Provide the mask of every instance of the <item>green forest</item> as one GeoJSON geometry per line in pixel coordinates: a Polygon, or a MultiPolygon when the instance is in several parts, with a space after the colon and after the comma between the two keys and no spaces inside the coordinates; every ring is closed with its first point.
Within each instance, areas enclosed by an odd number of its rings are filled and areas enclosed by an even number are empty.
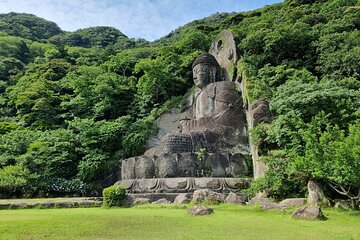
{"type": "Polygon", "coordinates": [[[304,196],[308,179],[314,179],[323,185],[327,194],[338,197],[349,198],[359,202],[360,192],[360,0],[287,0],[249,12],[233,13],[220,13],[188,23],[154,42],[129,38],[119,30],[111,27],[92,27],[71,32],[63,31],[54,23],[30,14],[9,13],[0,15],[0,198],[25,197],[77,196],[99,196],[103,188],[113,184],[117,177],[121,159],[143,153],[149,136],[156,130],[155,119],[172,107],[181,107],[185,96],[193,86],[191,64],[199,54],[208,51],[212,41],[221,30],[227,29],[234,34],[240,57],[237,75],[247,81],[246,95],[250,103],[260,99],[268,99],[274,118],[271,124],[261,124],[251,131],[251,137],[270,169],[264,176],[256,180],[248,192],[266,191],[275,198],[304,196]]]}

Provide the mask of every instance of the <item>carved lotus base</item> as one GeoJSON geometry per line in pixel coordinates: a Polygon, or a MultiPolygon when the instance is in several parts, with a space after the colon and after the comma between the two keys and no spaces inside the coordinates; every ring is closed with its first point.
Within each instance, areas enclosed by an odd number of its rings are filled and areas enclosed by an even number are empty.
{"type": "Polygon", "coordinates": [[[221,192],[226,193],[231,191],[236,192],[248,188],[251,182],[251,178],[197,178],[186,177],[182,178],[163,178],[141,179],[129,179],[118,181],[115,185],[121,185],[126,188],[128,193],[184,193],[193,192],[199,189],[209,189],[217,192],[221,192]]]}

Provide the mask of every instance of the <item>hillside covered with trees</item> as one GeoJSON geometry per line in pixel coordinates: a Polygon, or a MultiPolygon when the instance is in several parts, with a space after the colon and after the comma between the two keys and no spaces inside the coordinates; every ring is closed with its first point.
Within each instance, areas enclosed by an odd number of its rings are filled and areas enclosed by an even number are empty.
{"type": "Polygon", "coordinates": [[[360,0],[287,0],[281,3],[248,12],[215,15],[188,23],[153,43],[142,39],[130,39],[118,30],[110,27],[93,27],[72,32],[62,31],[56,24],[29,14],[0,14],[0,197],[22,197],[76,195],[98,195],[103,187],[112,184],[116,178],[120,159],[143,153],[148,138],[155,129],[154,120],[168,109],[175,106],[181,107],[183,97],[193,86],[191,64],[199,54],[208,50],[213,39],[222,29],[228,29],[234,34],[241,58],[238,67],[238,75],[247,82],[247,98],[253,102],[260,99],[267,99],[274,115],[274,121],[268,125],[260,124],[251,133],[252,139],[270,168],[265,177],[257,179],[250,190],[254,192],[265,190],[275,197],[304,195],[307,180],[316,179],[326,186],[329,194],[344,194],[358,201],[360,194],[360,0]]]}

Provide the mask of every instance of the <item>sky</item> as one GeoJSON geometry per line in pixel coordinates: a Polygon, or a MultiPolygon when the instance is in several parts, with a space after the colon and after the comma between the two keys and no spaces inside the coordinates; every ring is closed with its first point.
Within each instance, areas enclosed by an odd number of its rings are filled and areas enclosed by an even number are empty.
{"type": "Polygon", "coordinates": [[[201,19],[217,12],[241,12],[256,9],[273,3],[282,2],[282,0],[0,0],[0,13],[18,12],[23,13],[30,13],[50,21],[57,23],[60,28],[66,31],[72,31],[93,26],[111,26],[118,29],[130,38],[143,38],[150,41],[156,40],[174,30],[178,27],[197,19],[201,19]]]}

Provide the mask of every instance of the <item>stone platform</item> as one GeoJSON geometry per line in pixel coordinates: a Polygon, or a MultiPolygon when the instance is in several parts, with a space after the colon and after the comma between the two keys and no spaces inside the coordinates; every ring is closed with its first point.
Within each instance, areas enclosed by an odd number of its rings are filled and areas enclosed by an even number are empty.
{"type": "Polygon", "coordinates": [[[130,196],[133,199],[144,198],[149,199],[150,202],[154,202],[160,199],[165,199],[171,202],[174,202],[175,198],[179,195],[176,193],[131,193],[126,195],[130,196]]]}
{"type": "Polygon", "coordinates": [[[249,187],[251,182],[251,178],[224,178],[206,177],[200,178],[185,177],[181,178],[163,178],[141,179],[128,179],[122,180],[117,182],[116,185],[121,185],[126,188],[128,193],[144,193],[148,194],[153,193],[191,193],[199,189],[209,189],[213,191],[225,193],[234,192],[238,192],[249,187]]]}

